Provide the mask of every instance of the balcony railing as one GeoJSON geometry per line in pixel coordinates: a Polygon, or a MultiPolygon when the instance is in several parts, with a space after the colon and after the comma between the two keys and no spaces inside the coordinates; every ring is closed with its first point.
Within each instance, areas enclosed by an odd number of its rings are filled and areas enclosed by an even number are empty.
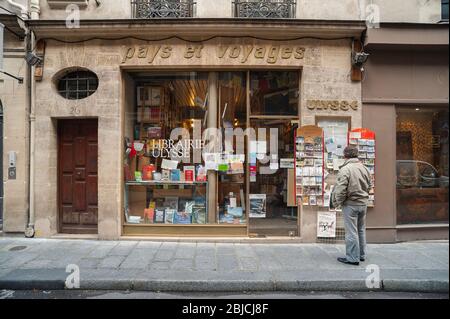
{"type": "Polygon", "coordinates": [[[286,18],[295,18],[296,10],[296,0],[234,0],[234,16],[238,18],[272,18],[279,19],[286,18]]]}
{"type": "Polygon", "coordinates": [[[132,12],[133,18],[138,19],[165,18],[188,18],[194,16],[194,10],[195,2],[192,0],[134,0],[131,2],[132,6],[132,12]]]}

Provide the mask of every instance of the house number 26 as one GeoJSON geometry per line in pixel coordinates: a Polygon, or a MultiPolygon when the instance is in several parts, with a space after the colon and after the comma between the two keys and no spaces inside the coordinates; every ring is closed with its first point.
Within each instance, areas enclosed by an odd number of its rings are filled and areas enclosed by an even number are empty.
{"type": "Polygon", "coordinates": [[[80,115],[81,112],[79,108],[75,106],[76,107],[71,107],[70,110],[70,114],[73,115],[80,115]]]}

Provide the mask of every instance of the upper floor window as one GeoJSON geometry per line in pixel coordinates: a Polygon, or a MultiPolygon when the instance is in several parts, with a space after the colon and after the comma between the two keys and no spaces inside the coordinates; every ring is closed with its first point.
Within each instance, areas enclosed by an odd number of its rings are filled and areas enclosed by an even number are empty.
{"type": "Polygon", "coordinates": [[[192,0],[132,0],[132,10],[133,18],[139,19],[160,18],[186,18],[194,16],[194,8],[195,2],[192,0]]]}
{"type": "Polygon", "coordinates": [[[448,21],[449,19],[449,0],[442,0],[441,3],[442,4],[441,9],[441,19],[444,20],[448,21]]]}
{"type": "Polygon", "coordinates": [[[295,18],[296,8],[296,0],[234,0],[234,16],[238,18],[295,18]]]}
{"type": "Polygon", "coordinates": [[[86,70],[78,70],[67,73],[57,80],[57,88],[60,95],[67,99],[74,100],[79,99],[83,99],[95,93],[98,88],[99,82],[98,78],[96,74],[90,71],[86,70]]]}

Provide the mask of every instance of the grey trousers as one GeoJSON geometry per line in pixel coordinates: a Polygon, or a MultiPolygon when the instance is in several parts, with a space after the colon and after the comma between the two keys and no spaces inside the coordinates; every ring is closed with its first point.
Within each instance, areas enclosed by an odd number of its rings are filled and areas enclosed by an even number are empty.
{"type": "Polygon", "coordinates": [[[366,220],[367,206],[344,206],[343,210],[345,229],[346,255],[347,260],[351,262],[360,262],[360,259],[366,257],[366,220]]]}

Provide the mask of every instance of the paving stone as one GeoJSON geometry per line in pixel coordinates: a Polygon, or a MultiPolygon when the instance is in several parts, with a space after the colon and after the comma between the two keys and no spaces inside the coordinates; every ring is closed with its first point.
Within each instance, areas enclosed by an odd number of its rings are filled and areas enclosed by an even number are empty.
{"type": "Polygon", "coordinates": [[[195,270],[217,270],[217,263],[214,257],[212,258],[197,257],[194,261],[195,265],[195,270]]]}
{"type": "Polygon", "coordinates": [[[214,257],[216,253],[215,248],[197,248],[196,252],[196,256],[207,257],[214,257]]]}
{"type": "Polygon", "coordinates": [[[279,270],[283,268],[282,263],[277,260],[277,259],[270,255],[268,255],[262,258],[259,255],[260,263],[260,268],[263,270],[279,270]]]}
{"type": "Polygon", "coordinates": [[[106,257],[117,244],[118,243],[110,243],[106,244],[104,243],[96,247],[91,251],[89,253],[88,257],[95,258],[102,258],[106,257]]]}
{"type": "Polygon", "coordinates": [[[154,255],[155,252],[150,253],[146,251],[145,253],[139,253],[139,251],[144,251],[141,249],[139,250],[134,250],[132,254],[131,254],[127,257],[126,258],[120,266],[120,269],[147,269],[153,259],[154,255]]]}
{"type": "Polygon", "coordinates": [[[170,268],[170,263],[167,261],[153,261],[150,266],[149,269],[154,270],[169,270],[170,268]]]}
{"type": "Polygon", "coordinates": [[[199,242],[198,244],[197,242],[197,249],[211,249],[215,250],[215,244],[213,243],[203,243],[199,242]]]}
{"type": "Polygon", "coordinates": [[[235,247],[235,252],[237,256],[242,257],[251,257],[256,258],[257,256],[251,245],[245,244],[236,244],[235,247]]]}
{"type": "Polygon", "coordinates": [[[129,255],[134,248],[137,244],[137,242],[133,242],[123,241],[125,242],[120,242],[112,248],[110,252],[109,251],[108,256],[125,256],[129,255]]]}
{"type": "Polygon", "coordinates": [[[161,246],[160,247],[161,250],[176,250],[178,246],[178,243],[172,242],[162,242],[161,246]]]}
{"type": "Polygon", "coordinates": [[[101,263],[103,259],[101,258],[82,258],[78,263],[79,267],[82,268],[97,268],[97,266],[101,263]]]}
{"type": "Polygon", "coordinates": [[[22,253],[18,252],[16,253],[8,254],[8,256],[12,256],[6,259],[2,259],[0,262],[0,269],[3,268],[19,268],[23,265],[38,257],[39,255],[35,253],[22,253]]]}
{"type": "Polygon", "coordinates": [[[235,255],[236,253],[234,246],[235,245],[229,244],[217,244],[216,247],[216,254],[219,255],[235,255]]]}
{"type": "Polygon", "coordinates": [[[240,259],[239,257],[240,269],[245,270],[258,270],[259,268],[259,261],[257,258],[247,257],[241,257],[240,259]]]}
{"type": "Polygon", "coordinates": [[[162,244],[161,242],[144,241],[140,241],[135,247],[135,249],[149,249],[156,250],[160,248],[162,244]]]}
{"type": "Polygon", "coordinates": [[[239,263],[237,257],[233,256],[222,255],[218,255],[217,258],[217,270],[220,271],[230,272],[234,271],[239,270],[239,263]]]}
{"type": "Polygon", "coordinates": [[[54,260],[45,259],[34,259],[24,264],[19,268],[24,269],[37,269],[44,268],[42,269],[51,268],[53,261],[54,260]]]}
{"type": "Polygon", "coordinates": [[[194,263],[193,259],[174,259],[171,263],[170,269],[180,270],[188,270],[192,271],[194,268],[194,263]]]}
{"type": "Polygon", "coordinates": [[[175,254],[175,258],[185,259],[186,258],[192,258],[195,256],[196,252],[196,245],[194,244],[190,244],[188,245],[182,245],[178,246],[177,250],[175,254]]]}
{"type": "Polygon", "coordinates": [[[125,258],[125,256],[107,256],[98,264],[98,268],[118,268],[125,258]]]}
{"type": "Polygon", "coordinates": [[[168,261],[172,259],[175,253],[175,251],[173,250],[158,250],[154,258],[155,261],[168,261]]]}

